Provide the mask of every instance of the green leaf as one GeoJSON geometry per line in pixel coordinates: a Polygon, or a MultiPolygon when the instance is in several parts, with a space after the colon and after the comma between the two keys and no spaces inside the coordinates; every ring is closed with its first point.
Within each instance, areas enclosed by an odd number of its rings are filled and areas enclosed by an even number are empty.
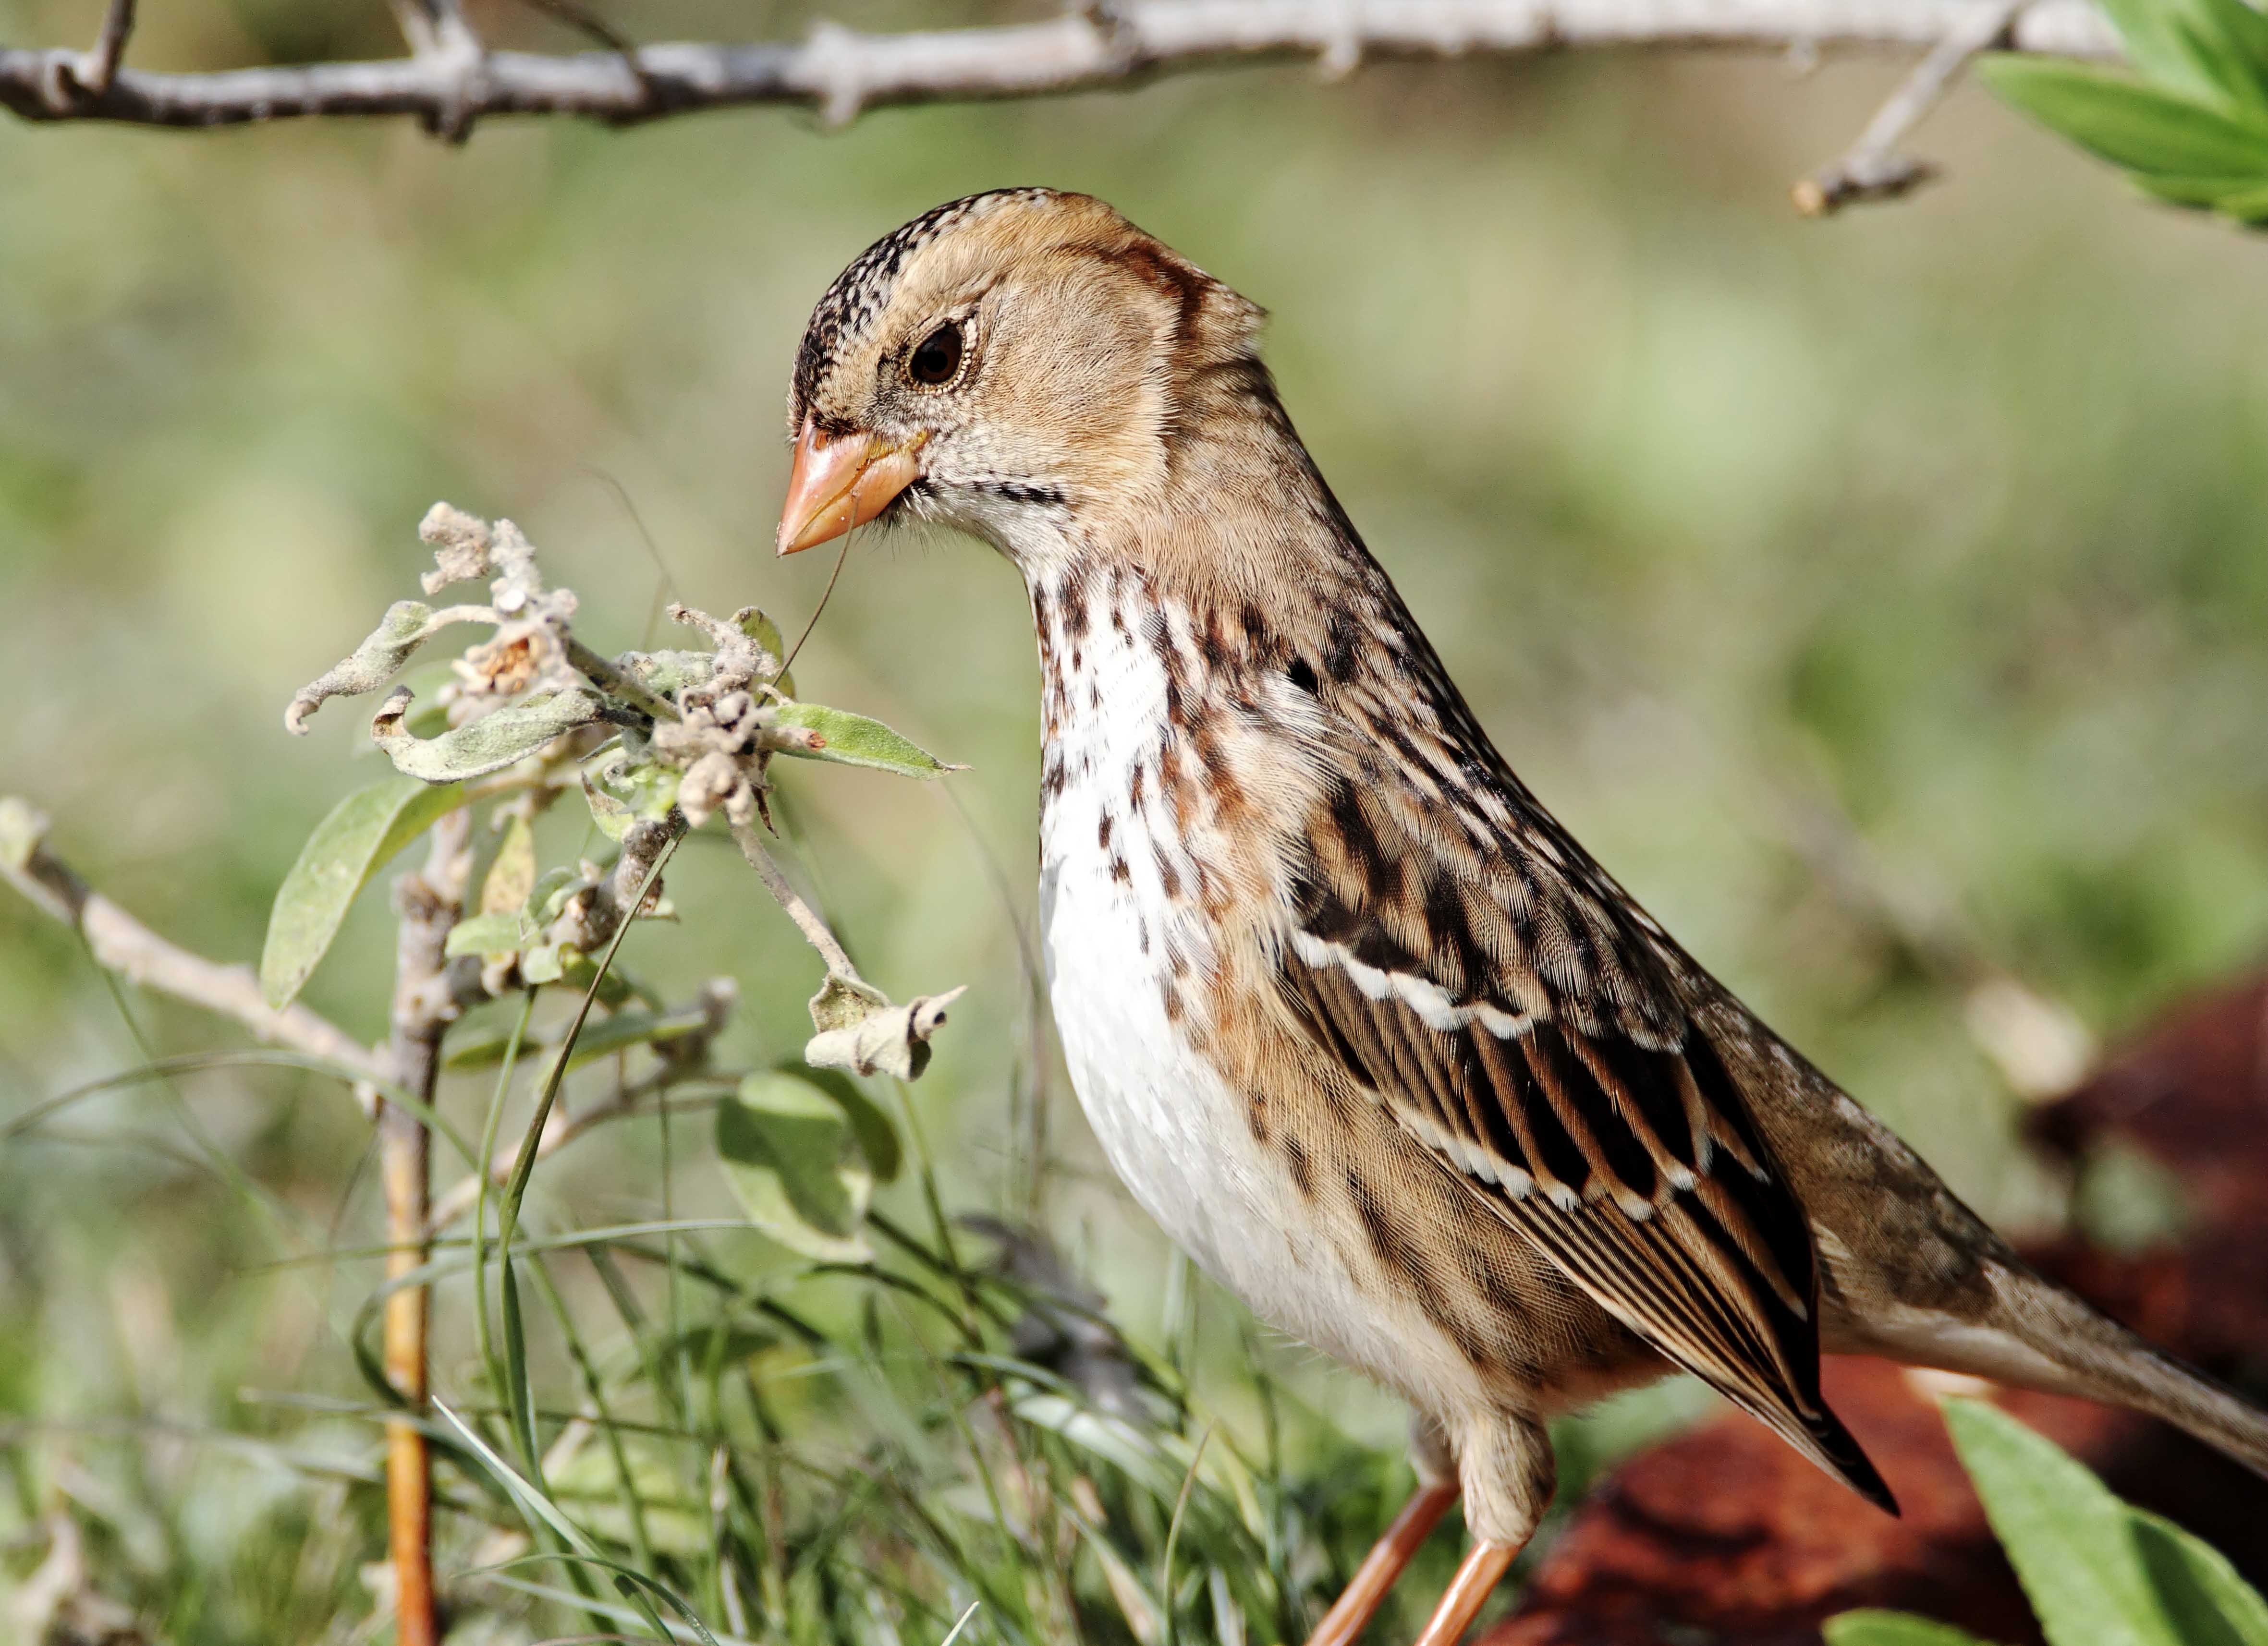
{"type": "Polygon", "coordinates": [[[719,1104],[717,1114],[717,1146],[728,1181],[751,1222],[763,1234],[794,1251],[821,1260],[864,1262],[873,1256],[860,1232],[873,1179],[845,1112],[828,1095],[806,1081],[777,1072],[747,1076],[736,1095],[719,1104]]]}
{"type": "Polygon", "coordinates": [[[2161,1600],[2184,1646],[2268,1646],[2268,1602],[2244,1580],[2224,1555],[2188,1532],[2156,1515],[2130,1507],[2132,1531],[2143,1563],[2154,1582],[2161,1600]]]}
{"type": "Polygon", "coordinates": [[[1822,1627],[1827,1646],[1982,1646],[1977,1638],[1951,1625],[1911,1614],[1884,1610],[1862,1609],[1845,1613],[1827,1620],[1822,1627]]]}
{"type": "Polygon", "coordinates": [[[2268,19],[2241,0],[2102,0],[2102,9],[2119,32],[2129,59],[2144,77],[2162,87],[2228,107],[2268,110],[2268,19]]]}
{"type": "Polygon", "coordinates": [[[824,741],[822,747],[810,750],[782,749],[782,753],[887,771],[909,777],[928,778],[963,768],[946,765],[881,723],[861,716],[814,703],[787,702],[776,707],[777,724],[818,734],[824,741]]]}
{"type": "Polygon", "coordinates": [[[2037,1432],[1989,1404],[1958,1399],[1944,1405],[1948,1429],[2051,1646],[2182,1646],[2132,1532],[2129,1510],[2095,1475],[2037,1432]]]}
{"type": "Polygon", "coordinates": [[[681,774],[652,761],[632,761],[618,749],[594,769],[584,773],[584,793],[595,824],[611,839],[620,842],[635,819],[662,820],[675,803],[681,774]]]}
{"type": "Polygon", "coordinates": [[[434,783],[474,778],[501,770],[541,750],[557,737],[599,719],[605,703],[595,691],[577,688],[540,691],[501,707],[479,720],[426,740],[411,736],[401,723],[410,698],[399,691],[372,721],[372,737],[402,774],[434,783]]]}
{"type": "Polygon", "coordinates": [[[847,1076],[836,1069],[798,1067],[778,1070],[820,1087],[844,1110],[862,1152],[877,1181],[887,1184],[895,1180],[902,1164],[902,1145],[894,1120],[847,1076]]]}
{"type": "Polygon", "coordinates": [[[270,1007],[279,1010],[294,999],[331,944],[355,896],[372,875],[436,821],[464,802],[462,787],[390,779],[350,793],[316,827],[278,890],[270,915],[260,969],[262,993],[270,1007]]]}
{"type": "MultiPolygon", "coordinates": [[[[656,1551],[688,1558],[704,1554],[712,1546],[707,1504],[688,1488],[680,1473],[652,1440],[632,1435],[621,1442],[632,1483],[643,1507],[645,1530],[656,1551]]],[[[552,1495],[600,1537],[624,1546],[633,1542],[631,1520],[621,1480],[607,1447],[585,1445],[544,1482],[552,1495]]]]}
{"type": "Polygon", "coordinates": [[[2214,209],[2239,222],[2257,225],[2268,222],[2268,181],[2263,181],[2243,188],[2232,190],[2214,202],[2214,209]]]}
{"type": "Polygon", "coordinates": [[[512,952],[534,941],[541,934],[534,923],[517,909],[507,912],[480,915],[463,920],[452,929],[445,943],[445,952],[449,958],[512,952]]]}
{"type": "Polygon", "coordinates": [[[526,1476],[540,1492],[544,1487],[541,1470],[541,1458],[537,1441],[532,1387],[528,1373],[524,1325],[514,1261],[507,1247],[502,1257],[500,1282],[507,1404],[512,1428],[526,1476]]]}
{"type": "Polygon", "coordinates": [[[2150,195],[2170,203],[2210,209],[2220,208],[2225,201],[2250,191],[2268,189],[2268,181],[2257,177],[2245,177],[2135,174],[2132,182],[2150,195]]]}
{"type": "Polygon", "coordinates": [[[2198,101],[2102,70],[2062,60],[1998,53],[1979,61],[1977,71],[2005,99],[2101,158],[2146,173],[2268,179],[2268,125],[2242,122],[2198,101]]]}
{"type": "Polygon", "coordinates": [[[482,883],[478,908],[482,914],[513,913],[526,908],[534,886],[537,871],[532,824],[524,813],[515,812],[509,819],[502,840],[482,883]]]}

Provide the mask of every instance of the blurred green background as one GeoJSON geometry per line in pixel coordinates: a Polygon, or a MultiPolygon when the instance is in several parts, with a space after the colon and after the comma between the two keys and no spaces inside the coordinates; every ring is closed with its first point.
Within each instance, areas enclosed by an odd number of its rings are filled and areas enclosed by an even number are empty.
{"type": "MultiPolygon", "coordinates": [[[[1331,85],[1301,65],[1187,76],[1123,95],[873,114],[839,134],[779,111],[697,115],[631,132],[498,121],[452,151],[403,124],[302,124],[195,135],[0,123],[0,665],[10,695],[1,784],[52,813],[55,849],[163,933],[218,958],[255,958],[274,888],[311,825],[372,767],[351,703],[288,738],[282,706],[416,584],[418,518],[436,497],[519,522],[583,602],[579,631],[603,650],[655,642],[661,589],[715,612],[760,602],[795,633],[826,584],[828,555],[773,561],[787,365],[811,302],[859,247],[933,202],[1001,183],[1096,192],[1272,312],[1267,350],[1302,435],[1510,758],[1546,802],[1696,953],[2008,1227],[2052,1225],[2063,1192],[2011,1145],[2016,1078],[2260,956],[2268,913],[2268,319],[2261,242],[2157,208],[1970,89],[1918,138],[1950,177],[1905,203],[1805,223],[1785,188],[1853,138],[1897,67],[1638,56],[1375,67],[1331,85]],[[2030,991],[2012,1025],[1975,987],[1999,977],[2030,991]]],[[[376,1216],[360,1122],[333,1088],[276,1072],[229,1072],[103,1100],[0,1151],[0,1539],[36,1554],[38,1517],[63,1499],[103,1525],[119,1569],[224,1640],[232,1583],[352,1586],[245,1562],[375,1558],[378,1542],[252,1539],[251,1525],[372,1507],[200,1437],[266,1423],[247,1391],[351,1392],[342,1330],[369,1284],[363,1270],[261,1272],[283,1236],[200,1163],[180,1112],[313,1229],[366,1240],[376,1216]]],[[[1017,932],[1031,914],[1037,755],[1034,647],[1013,573],[967,540],[865,538],[796,672],[806,694],[880,716],[968,771],[935,786],[817,767],[782,774],[810,875],[868,974],[897,996],[971,983],[917,1097],[954,1209],[1016,1211],[1027,1092],[1049,1106],[1050,1226],[1138,1340],[1163,1334],[1167,1250],[1109,1180],[1058,1072],[1038,1062],[1017,932]]],[[[103,981],[68,934],[0,894],[0,1116],[157,1053],[237,1044],[234,1031],[103,981]]],[[[675,1000],[718,972],[742,984],[733,1061],[768,1062],[799,1047],[816,965],[729,849],[696,839],[669,876],[682,928],[634,934],[623,959],[675,1000]]],[[[146,10],[134,61],[170,69],[394,50],[379,5],[178,0],[146,10]]],[[[661,1202],[653,1140],[642,1128],[559,1157],[547,1187],[596,1221],[649,1216],[661,1202]]],[[[362,1036],[380,1033],[390,945],[382,886],[372,889],[307,997],[362,1036]]],[[[1302,1397],[1363,1445],[1398,1446],[1393,1407],[1288,1344],[1267,1347],[1302,1397]]],[[[639,37],[766,38],[801,32],[799,11],[685,0],[617,15],[639,37]]],[[[91,39],[98,5],[0,0],[0,40],[29,46],[91,39]]],[[[862,4],[825,14],[865,27],[988,20],[1013,12],[862,4]]],[[[494,40],[564,48],[571,35],[502,5],[475,13],[494,40]]],[[[728,1206],[711,1165],[680,1149],[676,1211],[728,1206]]],[[[1224,1388],[1243,1353],[1233,1304],[1207,1297],[1224,1388]]],[[[293,1444],[364,1457],[366,1430],[317,1422],[293,1444]]]]}

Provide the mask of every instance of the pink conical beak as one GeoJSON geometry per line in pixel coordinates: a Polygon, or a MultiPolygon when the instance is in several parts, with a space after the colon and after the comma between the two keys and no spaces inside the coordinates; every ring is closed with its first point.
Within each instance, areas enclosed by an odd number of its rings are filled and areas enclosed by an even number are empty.
{"type": "Polygon", "coordinates": [[[798,437],[777,535],[777,553],[785,556],[833,539],[874,518],[921,474],[916,455],[925,436],[918,435],[902,445],[892,445],[876,436],[857,431],[830,440],[807,417],[798,437]]]}

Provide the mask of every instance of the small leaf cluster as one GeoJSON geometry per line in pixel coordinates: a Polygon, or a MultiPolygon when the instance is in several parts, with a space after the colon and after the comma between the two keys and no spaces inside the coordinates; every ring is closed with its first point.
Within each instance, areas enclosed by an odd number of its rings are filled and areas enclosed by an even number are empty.
{"type": "Polygon", "coordinates": [[[671,617],[707,635],[712,649],[600,657],[575,636],[573,592],[546,585],[534,547],[509,519],[489,523],[438,503],[419,527],[438,563],[423,580],[428,596],[454,583],[492,577],[490,601],[435,608],[417,600],[396,603],[352,654],[296,694],[284,719],[296,733],[328,698],[376,692],[409,665],[424,643],[453,625],[482,624],[490,634],[448,663],[446,681],[423,710],[409,685],[396,685],[372,721],[371,737],[401,775],[349,795],[314,831],[276,896],[261,966],[263,989],[278,1009],[297,996],[334,938],[350,903],[372,874],[445,815],[480,800],[496,800],[501,839],[473,909],[448,938],[450,957],[479,960],[482,992],[593,980],[590,959],[626,918],[666,917],[672,911],[656,889],[634,912],[625,905],[662,844],[719,812],[740,827],[764,812],[768,761],[776,753],[930,778],[952,768],[878,721],[793,698],[778,628],[754,606],[723,620],[674,604],[671,617]],[[621,849],[612,867],[585,862],[536,872],[531,822],[568,787],[579,788],[596,827],[621,849]]]}
{"type": "MultiPolygon", "coordinates": [[[[2037,1432],[1992,1405],[1960,1399],[1946,1405],[1946,1417],[1955,1447],[2051,1646],[2268,1646],[2268,1605],[2220,1552],[2168,1520],[2120,1501],[2097,1477],[2037,1432]]],[[[1973,1636],[1940,1622],[1891,1612],[1859,1610],[1831,1620],[1824,1630],[1829,1646],[1981,1646],[1973,1636]]]]}
{"type": "MultiPolygon", "coordinates": [[[[652,1080],[665,1084],[696,1075],[734,1003],[729,980],[716,980],[695,1003],[671,1010],[606,959],[630,920],[675,918],[659,872],[675,841],[719,812],[737,831],[766,821],[770,759],[782,753],[927,779],[953,769],[877,720],[797,699],[779,628],[755,606],[722,619],[674,603],[667,615],[707,637],[709,648],[599,656],[575,636],[576,595],[546,584],[534,547],[509,519],[491,524],[438,503],[419,527],[437,562],[423,583],[429,597],[453,584],[490,577],[490,601],[435,608],[418,601],[397,602],[353,653],[295,695],[285,722],[296,732],[328,699],[384,689],[430,639],[455,624],[480,624],[490,633],[446,664],[444,683],[423,709],[409,685],[395,685],[372,722],[371,737],[398,774],[347,796],[315,828],[276,895],[260,974],[267,999],[279,1010],[296,997],[335,938],[352,900],[381,867],[453,812],[489,804],[488,850],[459,849],[467,894],[445,940],[449,1019],[515,992],[559,986],[602,1010],[560,1025],[471,1025],[446,1043],[447,1068],[504,1067],[541,1053],[551,1084],[593,1060],[643,1047],[660,1061],[652,1080]],[[534,825],[542,811],[575,791],[615,852],[611,861],[541,866],[534,825]]],[[[814,1027],[803,1070],[752,1074],[718,1102],[716,1139],[725,1176],[753,1226],[794,1253],[829,1262],[870,1261],[863,1224],[873,1185],[896,1173],[899,1145],[887,1116],[836,1070],[916,1079],[959,988],[900,1004],[844,968],[838,951],[810,1008],[814,1027]]]]}
{"type": "Polygon", "coordinates": [[[1996,53],[1979,61],[1978,73],[2003,99],[2062,136],[2124,170],[2136,185],[2156,198],[2186,207],[2211,209],[2249,225],[2268,224],[2268,16],[2244,0],[2102,0],[2102,7],[2119,33],[2136,74],[2123,75],[2065,60],[1996,53]]]}

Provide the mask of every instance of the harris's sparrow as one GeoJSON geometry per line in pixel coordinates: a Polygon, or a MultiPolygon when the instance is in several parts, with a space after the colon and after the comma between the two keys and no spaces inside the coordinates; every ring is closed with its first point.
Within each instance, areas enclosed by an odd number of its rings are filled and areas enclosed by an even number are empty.
{"type": "Polygon", "coordinates": [[[1538,1521],[1555,1480],[1546,1420],[1609,1392],[1688,1369],[1886,1510],[1890,1492],[1818,1391],[1821,1350],[1865,1353],[2132,1407],[2163,1417],[2268,1473],[2268,1418],[2032,1273],[1911,1151],[1712,979],[1552,819],[1500,758],[1299,440],[1255,347],[1261,311],[1094,198],[1027,188],[984,194],[932,209],[861,254],[821,298],[796,358],[790,405],[796,453],[778,546],[792,553],[881,515],[953,525],[993,544],[1027,580],[1043,676],[1041,908],[1053,1010],[1073,1083],[1102,1148],[1145,1210],[1259,1315],[1396,1390],[1412,1405],[1421,1488],[1313,1637],[1322,1646],[1351,1642],[1445,1507],[1462,1491],[1474,1545],[1420,1646],[1454,1642],[1538,1521]]]}

